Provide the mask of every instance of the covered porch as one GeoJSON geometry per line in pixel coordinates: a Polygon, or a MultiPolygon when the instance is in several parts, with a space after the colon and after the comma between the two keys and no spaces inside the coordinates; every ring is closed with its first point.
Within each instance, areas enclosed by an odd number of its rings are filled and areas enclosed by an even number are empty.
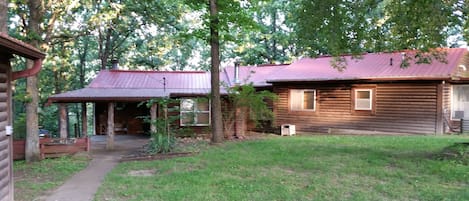
{"type": "Polygon", "coordinates": [[[176,72],[156,71],[135,71],[113,70],[101,70],[98,75],[87,87],[50,96],[48,100],[49,104],[58,104],[60,117],[59,130],[60,136],[68,136],[66,105],[72,103],[82,103],[81,128],[82,136],[95,135],[106,135],[106,149],[114,149],[114,139],[116,134],[132,135],[141,135],[152,131],[156,131],[156,127],[148,122],[156,122],[158,116],[163,116],[163,110],[158,108],[158,103],[146,104],[151,100],[159,98],[174,97],[195,97],[206,96],[210,91],[210,75],[208,72],[194,71],[180,71],[176,72]],[[93,115],[87,115],[85,103],[93,103],[93,115]],[[88,129],[88,118],[93,118],[93,124],[94,128],[88,129]],[[94,133],[88,133],[88,130],[92,130],[94,133]]]}
{"type": "Polygon", "coordinates": [[[66,138],[69,134],[67,111],[67,104],[75,103],[82,103],[81,120],[81,132],[83,137],[87,137],[92,136],[91,144],[94,146],[93,138],[100,139],[99,142],[106,138],[106,149],[112,150],[115,149],[115,141],[116,135],[123,136],[132,136],[136,137],[140,136],[148,138],[148,133],[156,131],[155,127],[151,125],[148,121],[152,122],[156,121],[158,114],[158,104],[153,104],[149,109],[144,104],[140,104],[146,100],[123,100],[117,101],[107,100],[84,100],[77,97],[74,102],[69,100],[64,102],[55,97],[48,100],[58,104],[59,112],[59,134],[61,138],[66,138]],[[87,103],[93,103],[93,111],[91,116],[87,114],[87,103]],[[93,128],[88,129],[88,119],[91,118],[93,128]],[[92,134],[88,131],[92,129],[92,134]]]}

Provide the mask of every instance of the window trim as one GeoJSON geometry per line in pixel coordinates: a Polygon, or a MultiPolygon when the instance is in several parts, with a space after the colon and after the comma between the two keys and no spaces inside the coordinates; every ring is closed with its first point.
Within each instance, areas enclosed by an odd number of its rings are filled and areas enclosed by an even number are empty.
{"type": "Polygon", "coordinates": [[[454,91],[455,91],[454,87],[459,86],[457,87],[464,86],[469,86],[469,85],[465,84],[453,84],[452,86],[451,84],[450,91],[450,105],[449,110],[450,108],[450,114],[449,114],[451,122],[452,121],[461,121],[461,119],[455,118],[454,119],[454,115],[453,115],[456,110],[455,109],[454,100],[455,102],[454,97],[454,91]]]}
{"type": "Polygon", "coordinates": [[[372,111],[373,109],[373,102],[374,100],[373,95],[374,97],[373,89],[369,88],[363,88],[359,89],[354,89],[354,110],[363,111],[372,111]],[[356,106],[358,106],[357,101],[359,100],[357,96],[358,96],[358,93],[356,92],[363,92],[365,91],[369,92],[369,107],[367,108],[360,108],[356,106]]]}
{"type": "Polygon", "coordinates": [[[376,85],[356,85],[351,87],[350,91],[351,99],[350,106],[351,114],[354,115],[375,115],[376,113],[376,108],[377,96],[376,85]],[[356,98],[357,94],[356,91],[362,91],[364,90],[371,91],[370,97],[371,101],[371,109],[360,109],[355,107],[356,105],[356,98]]]}
{"type": "Polygon", "coordinates": [[[199,111],[197,107],[199,98],[195,97],[189,97],[185,98],[181,98],[180,101],[180,117],[179,122],[180,120],[180,126],[210,126],[211,124],[211,114],[210,99],[209,101],[207,97],[208,110],[200,111],[199,111]],[[183,111],[182,108],[182,104],[184,100],[188,100],[186,99],[193,100],[195,104],[193,111],[183,111]],[[196,122],[198,123],[193,124],[189,124],[183,123],[183,121],[182,117],[184,113],[191,113],[195,114],[194,117],[193,122],[196,122]],[[197,122],[197,115],[198,114],[207,114],[209,115],[208,120],[208,124],[203,124],[197,122]]]}
{"type": "Polygon", "coordinates": [[[290,89],[289,94],[289,107],[290,111],[301,112],[301,111],[306,112],[315,112],[317,109],[317,90],[315,89],[290,89]],[[313,100],[313,108],[315,109],[304,109],[304,92],[313,92],[314,95],[313,100]],[[292,99],[293,98],[292,93],[295,91],[297,91],[302,93],[301,99],[301,109],[299,109],[293,108],[292,99]]]}

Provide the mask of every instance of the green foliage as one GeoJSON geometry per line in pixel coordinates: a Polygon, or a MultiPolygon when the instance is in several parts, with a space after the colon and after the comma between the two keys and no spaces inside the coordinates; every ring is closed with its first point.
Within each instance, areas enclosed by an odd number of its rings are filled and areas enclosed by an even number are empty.
{"type": "Polygon", "coordinates": [[[58,120],[57,115],[58,117],[58,109],[56,105],[50,105],[52,106],[41,108],[39,111],[39,124],[42,129],[50,130],[49,131],[53,138],[54,136],[58,136],[59,132],[58,125],[58,120]]]}
{"type": "Polygon", "coordinates": [[[290,13],[294,6],[294,2],[286,0],[274,0],[272,1],[255,1],[251,2],[251,7],[246,14],[251,17],[256,26],[244,27],[230,30],[230,34],[233,34],[236,40],[229,46],[233,46],[236,48],[227,48],[222,51],[228,52],[228,57],[237,58],[245,63],[250,65],[259,64],[287,63],[291,60],[295,53],[295,48],[293,48],[294,40],[293,32],[291,30],[293,23],[289,18],[290,13]]]}
{"type": "Polygon", "coordinates": [[[26,113],[19,113],[15,114],[15,117],[13,125],[14,133],[13,135],[14,139],[25,139],[26,137],[26,113]]]}
{"type": "MultiPolygon", "coordinates": [[[[398,51],[406,49],[415,49],[424,53],[436,47],[446,47],[449,34],[456,32],[462,33],[467,26],[467,18],[464,14],[469,6],[467,2],[458,0],[442,1],[437,0],[423,1],[411,1],[389,0],[378,1],[372,0],[362,0],[348,1],[342,0],[324,1],[298,0],[299,4],[293,14],[296,24],[295,29],[298,40],[296,43],[302,52],[312,56],[328,54],[335,56],[346,54],[358,55],[364,52],[398,51]]],[[[429,54],[430,58],[439,59],[439,55],[435,56],[429,54]]],[[[416,58],[416,62],[422,62],[426,59],[416,58]]]]}
{"type": "MultiPolygon", "coordinates": [[[[277,96],[275,93],[265,90],[261,91],[257,91],[254,87],[252,83],[241,85],[232,87],[227,89],[229,99],[233,104],[234,108],[247,108],[249,110],[250,118],[256,125],[262,120],[267,121],[272,121],[274,117],[273,112],[271,108],[269,108],[268,102],[272,102],[277,100],[277,96]]],[[[234,109],[230,112],[235,112],[234,109]]]]}
{"type": "Polygon", "coordinates": [[[153,153],[151,154],[160,153],[166,153],[170,152],[174,148],[175,142],[175,137],[174,132],[171,126],[172,123],[179,120],[179,116],[168,115],[168,112],[177,111],[178,109],[177,107],[169,108],[169,105],[173,103],[180,102],[176,99],[172,99],[168,97],[158,98],[149,100],[144,104],[149,108],[156,104],[163,112],[163,116],[157,117],[155,121],[151,121],[147,116],[145,121],[149,121],[156,129],[156,131],[150,131],[151,139],[146,147],[148,153],[153,153]]]}
{"type": "Polygon", "coordinates": [[[172,152],[170,151],[174,148],[175,142],[175,137],[172,135],[163,135],[165,134],[158,132],[156,132],[151,134],[151,139],[146,147],[147,152],[152,154],[161,153],[165,153],[172,152]]]}

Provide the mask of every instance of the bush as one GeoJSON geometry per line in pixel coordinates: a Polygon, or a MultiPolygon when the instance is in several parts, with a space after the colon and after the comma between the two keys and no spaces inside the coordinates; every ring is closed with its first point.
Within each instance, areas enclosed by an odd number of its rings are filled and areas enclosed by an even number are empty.
{"type": "Polygon", "coordinates": [[[172,135],[166,135],[159,133],[153,133],[149,142],[146,150],[147,152],[152,154],[161,153],[167,153],[171,151],[174,147],[176,141],[174,136],[172,135]]]}
{"type": "Polygon", "coordinates": [[[16,115],[13,125],[14,129],[13,139],[25,139],[26,137],[26,113],[21,113],[16,115]]]}

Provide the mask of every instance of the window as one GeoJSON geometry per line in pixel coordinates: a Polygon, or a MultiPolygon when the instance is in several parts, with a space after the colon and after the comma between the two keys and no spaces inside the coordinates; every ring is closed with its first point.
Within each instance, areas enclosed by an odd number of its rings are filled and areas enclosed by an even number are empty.
{"type": "Polygon", "coordinates": [[[210,112],[209,101],[205,98],[183,98],[185,99],[181,99],[180,106],[180,125],[183,126],[206,126],[210,124],[210,112]]]}
{"type": "Polygon", "coordinates": [[[372,98],[373,94],[372,93],[372,89],[356,89],[355,92],[355,110],[372,110],[372,98]]]}
{"type": "Polygon", "coordinates": [[[305,90],[301,89],[301,90],[297,89],[294,89],[290,90],[290,105],[291,110],[298,111],[304,110],[309,111],[315,111],[316,107],[316,101],[315,103],[316,97],[316,90],[309,89],[305,90]]]}
{"type": "Polygon", "coordinates": [[[460,119],[464,119],[464,120],[468,119],[469,115],[469,85],[453,85],[452,88],[452,94],[451,101],[452,99],[451,110],[451,119],[455,120],[460,119]]]}

